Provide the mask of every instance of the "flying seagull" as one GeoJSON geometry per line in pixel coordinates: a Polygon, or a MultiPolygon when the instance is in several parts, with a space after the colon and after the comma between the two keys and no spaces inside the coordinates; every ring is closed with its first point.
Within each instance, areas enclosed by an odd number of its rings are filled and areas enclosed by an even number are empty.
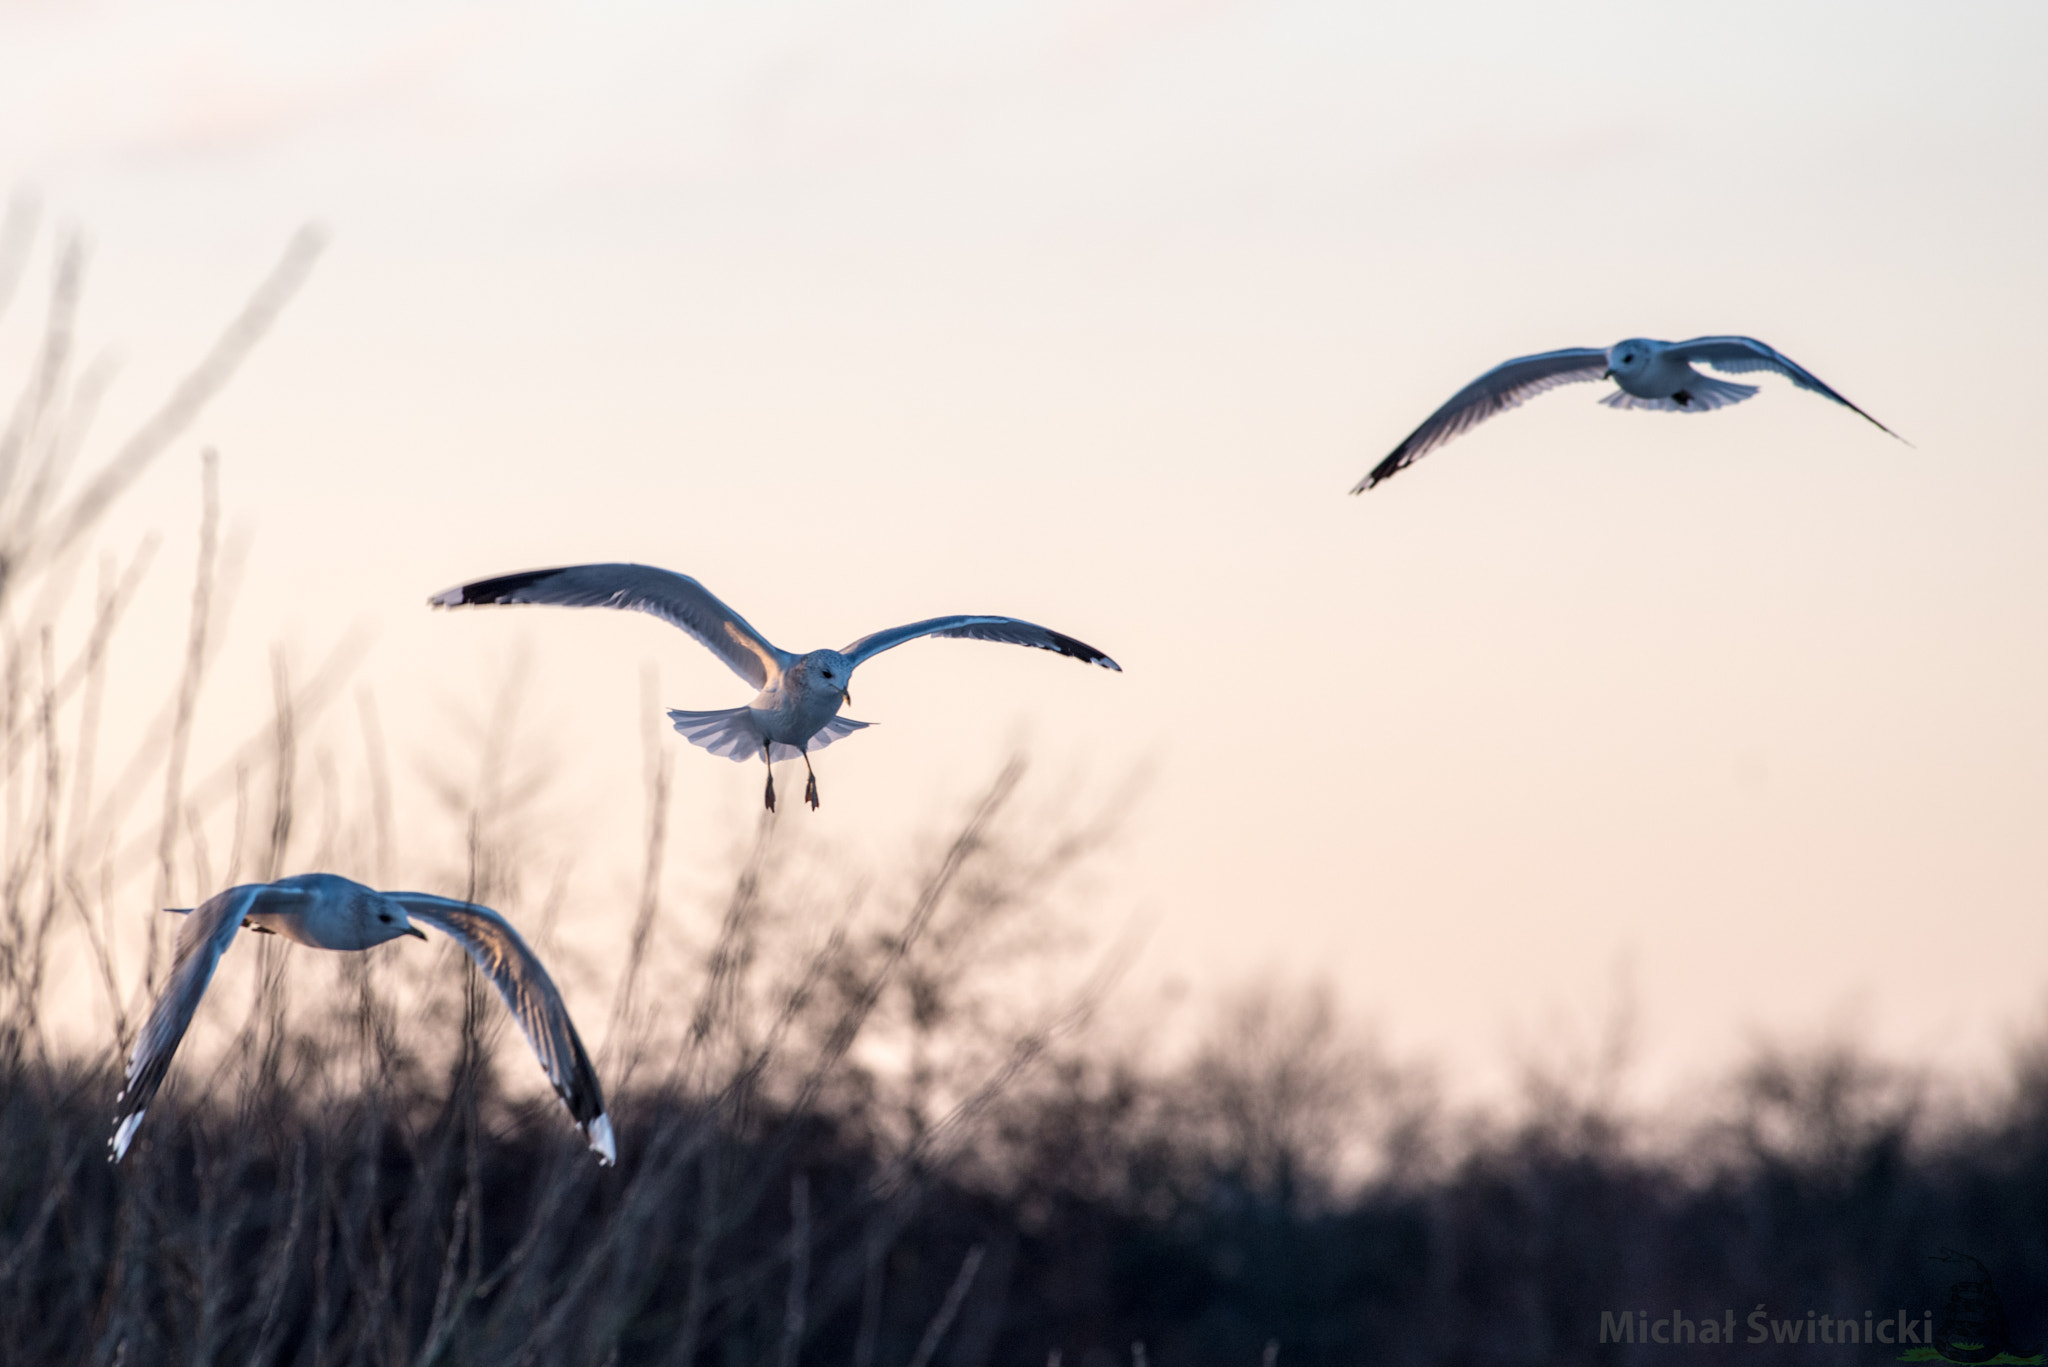
{"type": "Polygon", "coordinates": [[[908,641],[927,636],[967,638],[1041,648],[1121,673],[1118,663],[1084,642],[1029,622],[1004,616],[960,615],[935,618],[872,633],[839,650],[815,650],[800,656],[776,647],[694,578],[649,566],[615,562],[531,571],[475,581],[434,595],[429,601],[434,608],[490,604],[538,604],[604,607],[645,612],[673,624],[705,646],[759,692],[749,705],[716,711],[669,711],[675,729],[695,745],[742,763],[758,754],[769,766],[765,797],[767,809],[776,809],[772,762],[801,757],[808,768],[805,799],[814,810],[820,805],[809,753],[871,724],[838,716],[853,671],[873,656],[908,641]]]}
{"type": "Polygon", "coordinates": [[[364,950],[404,935],[427,939],[412,921],[424,922],[457,940],[496,987],[579,1129],[605,1166],[616,1161],[616,1145],[595,1071],[556,988],[540,961],[514,928],[490,908],[421,893],[376,891],[337,875],[315,873],[229,888],[190,912],[180,932],[171,973],[132,1049],[110,1146],[110,1161],[120,1162],[137,1131],[222,955],[239,929],[279,935],[305,946],[341,951],[364,950]]]}
{"type": "Polygon", "coordinates": [[[1898,436],[1795,362],[1757,339],[1738,336],[1708,336],[1675,343],[1639,338],[1624,340],[1609,348],[1572,348],[1510,359],[1475,379],[1435,411],[1350,491],[1363,493],[1472,427],[1547,390],[1566,384],[1613,379],[1619,388],[1599,401],[1611,408],[1706,412],[1744,401],[1759,392],[1756,386],[1716,379],[1692,368],[1696,361],[1728,374],[1775,370],[1797,385],[1844,405],[1890,435],[1898,436]]]}

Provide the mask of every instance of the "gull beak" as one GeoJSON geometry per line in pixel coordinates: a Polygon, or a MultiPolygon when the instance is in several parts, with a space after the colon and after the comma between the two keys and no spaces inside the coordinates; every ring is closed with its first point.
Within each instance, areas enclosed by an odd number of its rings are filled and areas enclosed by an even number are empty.
{"type": "Polygon", "coordinates": [[[1612,379],[1613,373],[1611,367],[1603,371],[1601,377],[1602,381],[1612,379]]]}
{"type": "Polygon", "coordinates": [[[851,706],[850,688],[842,688],[842,695],[845,705],[851,706]]]}
{"type": "Polygon", "coordinates": [[[402,933],[425,941],[429,938],[424,933],[415,926],[408,925],[402,933]]]}

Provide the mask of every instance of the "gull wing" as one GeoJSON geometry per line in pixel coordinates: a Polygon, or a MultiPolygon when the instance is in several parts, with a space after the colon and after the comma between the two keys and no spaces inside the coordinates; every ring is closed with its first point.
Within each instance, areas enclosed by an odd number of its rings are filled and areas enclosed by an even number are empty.
{"type": "Polygon", "coordinates": [[[247,884],[222,892],[192,911],[180,929],[170,974],[131,1050],[123,1091],[117,1096],[114,1134],[109,1143],[110,1161],[118,1163],[125,1154],[169,1066],[221,956],[259,896],[271,890],[267,884],[247,884]]]}
{"type": "Polygon", "coordinates": [[[467,583],[431,596],[430,606],[534,604],[610,608],[646,612],[684,630],[755,687],[763,688],[793,662],[794,657],[775,647],[740,616],[691,577],[649,566],[614,563],[573,566],[517,573],[467,583]]]}
{"type": "Polygon", "coordinates": [[[1432,450],[1486,420],[1519,405],[1538,394],[1565,384],[1600,380],[1607,369],[1607,350],[1594,348],[1572,348],[1510,359],[1478,377],[1438,408],[1350,491],[1359,494],[1399,472],[1432,450]]]}
{"type": "Polygon", "coordinates": [[[601,1161],[608,1166],[617,1160],[615,1140],[595,1070],[557,989],[541,962],[511,924],[490,908],[421,893],[397,892],[383,894],[403,906],[410,918],[433,926],[457,941],[491,982],[518,1024],[561,1100],[601,1161]]]}
{"type": "Polygon", "coordinates": [[[1743,336],[1706,336],[1672,344],[1667,352],[1689,362],[1701,362],[1726,373],[1743,373],[1762,370],[1774,371],[1791,380],[1795,385],[1828,398],[1858,414],[1886,433],[1900,440],[1904,439],[1792,360],[1759,340],[1743,336]]]}
{"type": "Polygon", "coordinates": [[[1026,621],[1002,616],[958,615],[930,619],[873,633],[850,644],[844,651],[856,667],[875,655],[913,639],[930,636],[964,638],[1022,645],[1051,651],[1121,673],[1121,667],[1106,654],[1078,640],[1026,621]]]}

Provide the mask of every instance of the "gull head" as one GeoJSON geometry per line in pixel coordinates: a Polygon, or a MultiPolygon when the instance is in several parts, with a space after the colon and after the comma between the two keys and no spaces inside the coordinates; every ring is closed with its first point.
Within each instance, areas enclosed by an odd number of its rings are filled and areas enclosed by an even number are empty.
{"type": "Polygon", "coordinates": [[[342,909],[342,914],[320,927],[322,947],[341,949],[366,949],[401,937],[428,938],[410,920],[403,906],[398,902],[364,888],[361,893],[350,898],[342,909]]]}
{"type": "Polygon", "coordinates": [[[796,676],[800,689],[826,694],[838,693],[846,703],[851,704],[848,689],[854,661],[840,652],[832,650],[818,650],[803,656],[790,672],[796,676]]]}
{"type": "Polygon", "coordinates": [[[1617,343],[1609,349],[1607,354],[1608,370],[1601,378],[1625,377],[1632,378],[1646,371],[1653,359],[1653,345],[1645,339],[1628,339],[1617,343]]]}

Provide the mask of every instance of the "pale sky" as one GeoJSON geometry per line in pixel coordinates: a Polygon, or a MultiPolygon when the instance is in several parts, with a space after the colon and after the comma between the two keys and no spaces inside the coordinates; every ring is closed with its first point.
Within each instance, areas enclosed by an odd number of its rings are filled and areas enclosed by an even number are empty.
{"type": "MultiPolygon", "coordinates": [[[[1205,992],[1257,972],[1325,976],[1398,1046],[1476,1077],[1599,1016],[1619,974],[1634,984],[1646,1068],[1667,1079],[1719,1065],[1758,1038],[1842,1034],[1956,1068],[1981,1063],[2048,1004],[2048,423],[2040,403],[2048,281],[2048,10],[2034,4],[1703,7],[1228,3],[279,6],[0,2],[0,175],[92,243],[87,332],[122,362],[109,434],[164,392],[304,221],[332,235],[312,282],[251,366],[105,528],[109,549],[162,530],[162,585],[122,650],[154,707],[183,630],[201,445],[222,451],[227,507],[254,536],[231,643],[202,736],[238,734],[267,708],[270,642],[314,658],[360,621],[376,633],[365,669],[409,776],[509,667],[524,667],[562,776],[554,800],[591,917],[624,922],[641,817],[641,662],[657,662],[664,706],[732,707],[750,691],[689,639],[645,617],[540,610],[430,614],[427,594],[470,577],[579,560],[639,560],[696,575],[785,648],[805,650],[944,611],[1004,611],[1083,637],[1123,662],[1121,677],[997,645],[920,642],[863,667],[850,714],[878,724],[819,759],[824,808],[792,823],[850,860],[893,858],[1026,744],[1046,788],[1103,798],[1143,766],[1153,775],[1095,889],[1104,935],[1135,915],[1155,925],[1132,994],[1178,978],[1205,992]],[[1542,396],[1356,500],[1348,487],[1456,387],[1510,354],[1711,331],[1765,338],[1913,442],[1772,378],[1742,407],[1700,418],[1606,411],[1583,386],[1542,396]]],[[[678,889],[712,887],[758,805],[760,778],[676,738],[678,889]]],[[[27,299],[0,326],[0,362],[18,359],[37,311],[27,299]]]]}

